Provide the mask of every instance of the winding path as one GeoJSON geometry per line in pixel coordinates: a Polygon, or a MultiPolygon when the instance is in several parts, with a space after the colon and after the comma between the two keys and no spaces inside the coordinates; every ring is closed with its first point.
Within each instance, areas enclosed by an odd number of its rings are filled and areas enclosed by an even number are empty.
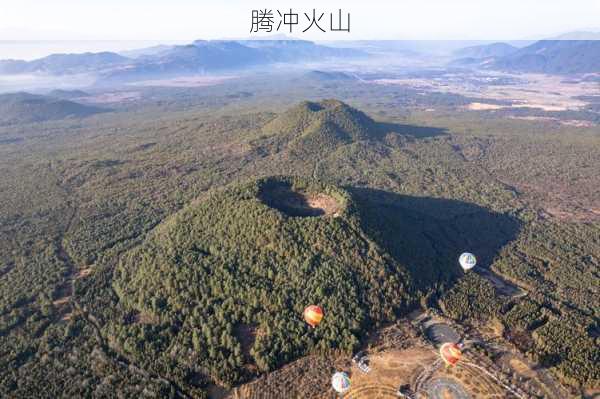
{"type": "Polygon", "coordinates": [[[465,390],[461,385],[448,378],[439,378],[431,380],[425,387],[423,391],[427,393],[427,398],[432,399],[445,399],[449,398],[456,399],[471,399],[471,397],[465,390]]]}
{"type": "MultiPolygon", "coordinates": [[[[67,280],[63,285],[62,295],[53,302],[61,304],[70,304],[70,312],[61,311],[62,320],[68,319],[72,313],[76,313],[91,326],[94,331],[96,340],[101,350],[107,359],[110,359],[114,365],[130,373],[131,366],[139,370],[151,379],[164,382],[171,386],[177,398],[187,399],[192,397],[175,382],[162,376],[148,371],[137,365],[130,359],[111,350],[102,334],[101,329],[94,317],[84,310],[75,297],[75,281],[79,270],[83,270],[85,268],[79,268],[64,246],[65,238],[68,232],[71,228],[77,212],[77,208],[73,204],[69,198],[66,205],[68,209],[72,209],[72,212],[66,225],[57,240],[57,257],[68,267],[68,273],[67,280]]],[[[74,195],[71,189],[61,181],[60,185],[68,198],[74,195]]]]}

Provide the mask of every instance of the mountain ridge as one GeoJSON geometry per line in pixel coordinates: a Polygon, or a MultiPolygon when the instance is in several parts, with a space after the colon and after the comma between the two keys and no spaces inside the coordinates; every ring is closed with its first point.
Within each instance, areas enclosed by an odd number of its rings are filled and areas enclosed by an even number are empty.
{"type": "Polygon", "coordinates": [[[281,62],[307,61],[334,58],[360,57],[365,54],[360,50],[328,47],[304,40],[197,40],[190,44],[158,47],[137,52],[128,52],[135,57],[131,58],[115,53],[109,52],[70,54],[53,54],[33,61],[13,60],[0,60],[0,74],[24,74],[28,73],[39,74],[64,75],[80,73],[98,73],[103,80],[112,80],[153,77],[171,75],[200,73],[247,68],[257,65],[265,65],[281,62]]]}
{"type": "Polygon", "coordinates": [[[0,74],[46,73],[56,75],[82,73],[115,66],[127,63],[129,59],[113,52],[100,52],[96,53],[86,52],[88,53],[67,54],[63,53],[50,55],[42,58],[30,61],[16,60],[0,60],[0,74]]]}
{"type": "Polygon", "coordinates": [[[490,64],[491,68],[514,71],[559,74],[582,73],[600,72],[600,41],[594,40],[542,40],[521,49],[520,49],[509,55],[497,59],[490,64]]]}
{"type": "Polygon", "coordinates": [[[70,117],[86,117],[91,115],[109,111],[106,109],[95,107],[78,103],[64,99],[47,96],[37,95],[24,92],[18,92],[16,93],[0,94],[0,124],[8,125],[20,123],[42,122],[45,121],[63,119],[70,117]]]}
{"type": "Polygon", "coordinates": [[[507,43],[500,42],[490,44],[466,47],[453,52],[453,55],[460,58],[476,58],[476,59],[492,57],[502,57],[516,52],[518,48],[507,43]]]}

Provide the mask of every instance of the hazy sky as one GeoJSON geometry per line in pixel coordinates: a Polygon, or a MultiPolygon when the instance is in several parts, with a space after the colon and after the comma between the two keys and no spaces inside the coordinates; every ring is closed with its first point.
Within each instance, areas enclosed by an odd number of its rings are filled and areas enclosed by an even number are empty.
{"type": "Polygon", "coordinates": [[[196,38],[244,37],[249,35],[251,24],[251,11],[255,9],[292,10],[301,14],[300,23],[305,24],[304,12],[311,13],[313,8],[325,14],[327,29],[329,24],[329,13],[340,9],[351,14],[351,33],[322,33],[314,29],[304,34],[297,26],[292,34],[299,38],[330,40],[345,39],[478,39],[485,40],[538,38],[573,30],[600,29],[600,0],[321,0],[317,1],[224,0],[203,1],[195,0],[2,0],[0,15],[0,40],[190,40],[196,38]]]}

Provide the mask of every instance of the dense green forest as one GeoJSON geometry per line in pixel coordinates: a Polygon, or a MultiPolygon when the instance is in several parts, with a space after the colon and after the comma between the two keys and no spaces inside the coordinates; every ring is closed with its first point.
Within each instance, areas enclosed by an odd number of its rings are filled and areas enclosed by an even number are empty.
{"type": "Polygon", "coordinates": [[[0,397],[118,396],[205,397],[208,384],[235,385],[308,353],[350,352],[382,324],[418,306],[436,307],[465,324],[493,316],[505,325],[505,338],[571,386],[599,386],[598,336],[600,227],[592,212],[598,199],[600,141],[597,131],[455,110],[470,99],[443,93],[420,95],[413,89],[286,80],[275,83],[251,82],[242,88],[253,94],[240,96],[240,83],[199,91],[148,89],[143,102],[86,118],[0,127],[0,397]],[[299,217],[287,215],[263,190],[271,184],[287,184],[299,192],[326,192],[340,204],[340,215],[299,217]],[[499,274],[527,294],[516,299],[498,292],[484,274],[470,273],[463,277],[455,259],[466,249],[477,254],[480,267],[499,274]],[[320,327],[312,331],[300,318],[304,306],[319,301],[327,316],[320,327]],[[338,101],[312,101],[324,97],[341,97],[365,113],[338,101]],[[295,178],[264,179],[275,175],[300,176],[295,178]],[[437,112],[423,111],[435,105],[437,112]]]}
{"type": "Polygon", "coordinates": [[[144,243],[125,255],[116,270],[113,284],[129,322],[112,327],[111,334],[128,354],[153,363],[165,353],[184,350],[175,357],[187,359],[180,367],[226,384],[233,384],[248,377],[244,365],[256,366],[260,372],[271,370],[303,354],[319,351],[341,350],[350,354],[369,331],[404,314],[423,298],[455,280],[461,273],[455,262],[456,253],[468,244],[476,246],[482,254],[495,251],[511,237],[502,234],[516,233],[517,223],[509,218],[458,202],[397,196],[384,192],[366,189],[348,191],[306,179],[268,178],[212,194],[193,207],[187,208],[156,228],[144,243]],[[333,215],[307,216],[280,205],[298,193],[308,196],[318,194],[330,196],[344,208],[333,215]],[[305,306],[315,303],[325,308],[325,321],[313,332],[300,317],[305,306]],[[475,218],[490,230],[496,229],[496,234],[483,238],[460,231],[475,218]],[[432,209],[443,209],[465,220],[448,221],[432,215],[432,209]],[[242,349],[244,342],[249,340],[246,355],[242,349]]]}
{"type": "Polygon", "coordinates": [[[185,358],[192,371],[228,384],[239,382],[244,376],[244,364],[256,365],[259,371],[269,371],[311,351],[343,350],[349,353],[357,347],[361,334],[398,314],[414,301],[415,294],[407,271],[361,232],[353,201],[345,191],[303,180],[268,179],[234,188],[209,196],[196,206],[186,209],[158,227],[144,243],[124,256],[115,273],[114,288],[130,318],[154,320],[154,323],[136,323],[115,325],[113,334],[126,352],[153,361],[178,347],[182,351],[176,358],[185,358]],[[291,217],[267,206],[259,200],[259,192],[271,190],[273,185],[291,185],[291,191],[325,192],[344,204],[345,210],[338,217],[291,217]],[[319,328],[311,330],[301,317],[304,307],[315,302],[325,309],[326,316],[319,328]],[[242,350],[242,342],[251,340],[247,353],[242,350]]]}

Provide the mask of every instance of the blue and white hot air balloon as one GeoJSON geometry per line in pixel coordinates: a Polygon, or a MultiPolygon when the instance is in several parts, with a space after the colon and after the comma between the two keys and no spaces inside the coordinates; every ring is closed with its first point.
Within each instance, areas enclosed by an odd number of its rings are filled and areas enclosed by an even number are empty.
{"type": "Polygon", "coordinates": [[[475,267],[476,263],[476,256],[471,253],[466,252],[462,254],[461,254],[459,258],[459,262],[464,271],[467,271],[475,267]]]}

